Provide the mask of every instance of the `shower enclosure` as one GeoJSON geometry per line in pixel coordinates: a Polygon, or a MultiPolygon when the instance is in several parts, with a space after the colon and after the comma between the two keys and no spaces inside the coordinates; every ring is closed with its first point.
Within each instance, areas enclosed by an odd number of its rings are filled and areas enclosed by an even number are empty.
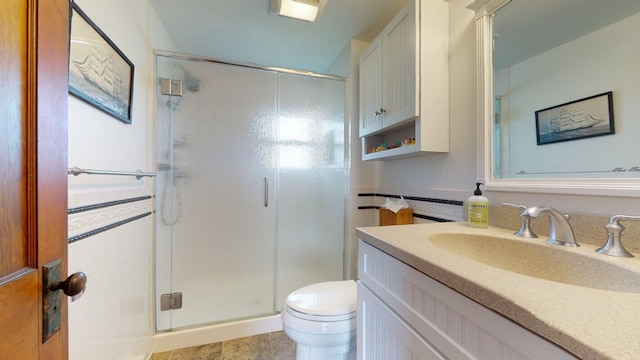
{"type": "Polygon", "coordinates": [[[287,294],[296,289],[315,282],[343,279],[344,210],[345,198],[345,84],[342,78],[310,76],[273,69],[228,64],[170,53],[157,53],[156,58],[158,85],[156,104],[156,156],[158,173],[156,195],[156,328],[161,331],[275,314],[282,309],[287,294]]]}

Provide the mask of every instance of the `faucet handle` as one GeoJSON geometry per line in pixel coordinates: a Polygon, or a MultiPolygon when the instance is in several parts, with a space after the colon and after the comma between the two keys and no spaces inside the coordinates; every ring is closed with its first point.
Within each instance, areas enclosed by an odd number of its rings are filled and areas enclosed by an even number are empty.
{"type": "Polygon", "coordinates": [[[530,225],[530,221],[532,217],[526,213],[527,207],[523,205],[519,205],[508,203],[502,203],[503,206],[512,207],[522,210],[522,212],[520,215],[521,221],[521,225],[519,230],[514,233],[515,237],[516,236],[527,238],[537,238],[538,236],[531,230],[530,225]]]}
{"type": "Polygon", "coordinates": [[[622,257],[634,257],[631,253],[626,250],[622,244],[621,239],[621,235],[625,228],[618,221],[634,220],[636,221],[640,220],[640,216],[615,215],[611,217],[609,223],[605,227],[608,234],[607,242],[601,247],[596,250],[596,252],[606,255],[622,257]]]}
{"type": "Polygon", "coordinates": [[[503,206],[511,207],[520,209],[521,210],[527,210],[527,207],[523,205],[519,205],[508,203],[504,202],[506,203],[502,203],[503,206]]]}

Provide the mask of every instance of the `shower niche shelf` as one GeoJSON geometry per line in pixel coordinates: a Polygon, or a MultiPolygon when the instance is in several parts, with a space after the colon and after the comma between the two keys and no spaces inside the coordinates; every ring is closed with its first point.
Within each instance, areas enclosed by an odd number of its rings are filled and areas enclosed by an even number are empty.
{"type": "Polygon", "coordinates": [[[360,109],[359,134],[362,140],[362,160],[384,160],[435,153],[445,153],[449,151],[449,28],[448,18],[449,6],[445,0],[409,0],[405,6],[391,21],[362,54],[360,58],[360,109]],[[416,140],[414,144],[395,147],[398,143],[407,138],[416,140]],[[371,152],[384,142],[392,149],[371,152]]]}

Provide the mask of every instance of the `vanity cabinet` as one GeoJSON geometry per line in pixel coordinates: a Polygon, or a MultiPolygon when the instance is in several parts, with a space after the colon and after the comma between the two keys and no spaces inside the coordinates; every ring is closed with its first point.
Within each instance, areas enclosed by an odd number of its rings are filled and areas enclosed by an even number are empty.
{"type": "Polygon", "coordinates": [[[479,304],[372,246],[360,240],[359,246],[358,315],[357,338],[358,360],[383,359],[484,359],[500,360],[545,359],[549,360],[576,359],[573,355],[556,345],[479,304]]]}
{"type": "Polygon", "coordinates": [[[375,39],[360,57],[360,119],[359,134],[362,139],[363,160],[389,158],[416,155],[427,152],[447,152],[449,148],[449,125],[448,28],[449,24],[448,3],[443,0],[410,0],[375,39]],[[393,147],[401,143],[402,139],[415,139],[415,143],[378,152],[370,152],[383,143],[393,147]]]}

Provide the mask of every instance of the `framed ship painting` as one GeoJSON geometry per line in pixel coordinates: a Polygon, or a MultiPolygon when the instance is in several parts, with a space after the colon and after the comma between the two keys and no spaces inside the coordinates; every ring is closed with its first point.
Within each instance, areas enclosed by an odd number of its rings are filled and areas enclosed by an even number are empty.
{"type": "Polygon", "coordinates": [[[71,25],[69,71],[69,93],[82,100],[128,124],[132,123],[132,114],[131,110],[133,90],[134,65],[96,25],[92,22],[76,3],[71,2],[71,25]]]}
{"type": "Polygon", "coordinates": [[[613,100],[612,91],[604,93],[537,111],[535,111],[537,144],[539,145],[613,134],[615,133],[613,108],[613,100]]]}

